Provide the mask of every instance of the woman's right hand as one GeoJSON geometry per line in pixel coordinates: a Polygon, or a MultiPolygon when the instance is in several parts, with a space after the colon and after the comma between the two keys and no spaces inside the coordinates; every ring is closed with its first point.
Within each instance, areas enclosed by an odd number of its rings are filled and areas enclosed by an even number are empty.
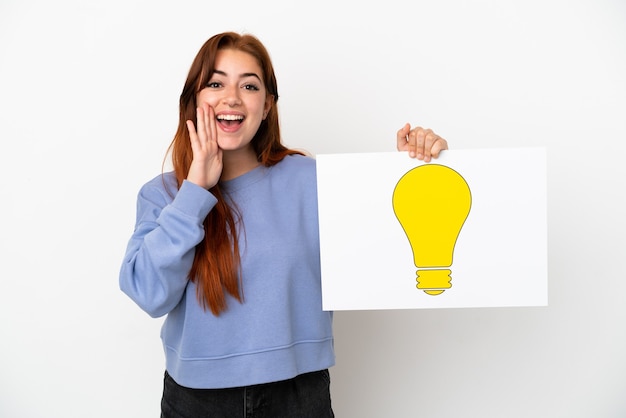
{"type": "Polygon", "coordinates": [[[188,173],[187,180],[196,184],[208,190],[218,183],[223,168],[222,151],[217,144],[217,129],[214,110],[206,103],[196,109],[197,129],[194,125],[193,121],[187,120],[186,122],[189,133],[193,157],[188,173]]]}

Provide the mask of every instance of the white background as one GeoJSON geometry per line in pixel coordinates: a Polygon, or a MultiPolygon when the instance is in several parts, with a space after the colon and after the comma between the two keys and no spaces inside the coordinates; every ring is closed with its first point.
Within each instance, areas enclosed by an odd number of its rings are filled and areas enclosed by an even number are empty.
{"type": "Polygon", "coordinates": [[[624,195],[626,136],[626,5],[622,0],[436,1],[316,2],[108,0],[1,0],[0,5],[0,138],[2,142],[0,226],[0,417],[158,417],[163,359],[158,333],[161,320],[152,320],[118,290],[117,273],[134,222],[135,196],[141,184],[161,171],[161,162],[176,127],[178,96],[194,54],[210,35],[228,29],[250,31],[262,39],[272,54],[279,82],[281,118],[285,143],[317,153],[394,151],[396,131],[406,122],[432,127],[457,149],[532,146],[547,146],[548,168],[549,307],[337,312],[335,326],[338,365],[332,369],[334,406],[338,417],[620,417],[626,412],[626,274],[623,268],[626,229],[624,195]]]}

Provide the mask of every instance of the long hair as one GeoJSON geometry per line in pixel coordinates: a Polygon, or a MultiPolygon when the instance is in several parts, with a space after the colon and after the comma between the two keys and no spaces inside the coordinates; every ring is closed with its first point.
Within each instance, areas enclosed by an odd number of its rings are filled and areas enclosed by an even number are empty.
{"type": "MultiPolygon", "coordinates": [[[[173,166],[179,188],[188,174],[193,156],[186,121],[191,119],[197,127],[196,114],[196,96],[207,84],[214,72],[216,55],[220,49],[233,49],[245,52],[251,55],[258,61],[267,93],[273,96],[273,103],[266,118],[262,122],[251,143],[260,163],[269,167],[281,161],[286,155],[300,153],[285,147],[281,142],[278,112],[276,103],[279,98],[276,78],[269,54],[261,42],[253,35],[225,32],[211,37],[200,49],[191,66],[179,100],[179,121],[177,131],[168,150],[171,154],[173,166]]],[[[243,299],[240,276],[240,260],[238,238],[239,213],[234,205],[229,204],[228,198],[221,189],[219,183],[209,190],[218,200],[217,204],[209,213],[204,222],[205,237],[196,247],[194,260],[189,273],[189,279],[196,283],[198,300],[205,310],[210,309],[215,316],[227,309],[226,292],[242,303],[243,299]]]]}

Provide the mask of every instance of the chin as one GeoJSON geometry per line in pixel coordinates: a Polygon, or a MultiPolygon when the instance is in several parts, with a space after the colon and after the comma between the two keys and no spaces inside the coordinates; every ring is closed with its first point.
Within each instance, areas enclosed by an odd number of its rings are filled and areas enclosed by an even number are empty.
{"type": "Polygon", "coordinates": [[[235,151],[242,150],[247,148],[252,149],[251,142],[243,142],[239,140],[225,139],[218,139],[218,147],[224,151],[235,151]]]}

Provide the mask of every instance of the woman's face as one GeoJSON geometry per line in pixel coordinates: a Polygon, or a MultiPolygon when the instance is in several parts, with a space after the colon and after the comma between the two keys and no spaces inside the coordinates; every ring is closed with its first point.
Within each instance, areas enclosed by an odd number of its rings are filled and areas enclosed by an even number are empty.
{"type": "Polygon", "coordinates": [[[215,63],[214,73],[206,86],[197,95],[197,105],[201,106],[205,103],[214,109],[217,125],[217,134],[218,146],[226,152],[231,151],[252,150],[251,141],[270,108],[272,103],[272,96],[267,94],[261,69],[255,58],[248,53],[232,49],[222,49],[217,52],[215,63]]]}

